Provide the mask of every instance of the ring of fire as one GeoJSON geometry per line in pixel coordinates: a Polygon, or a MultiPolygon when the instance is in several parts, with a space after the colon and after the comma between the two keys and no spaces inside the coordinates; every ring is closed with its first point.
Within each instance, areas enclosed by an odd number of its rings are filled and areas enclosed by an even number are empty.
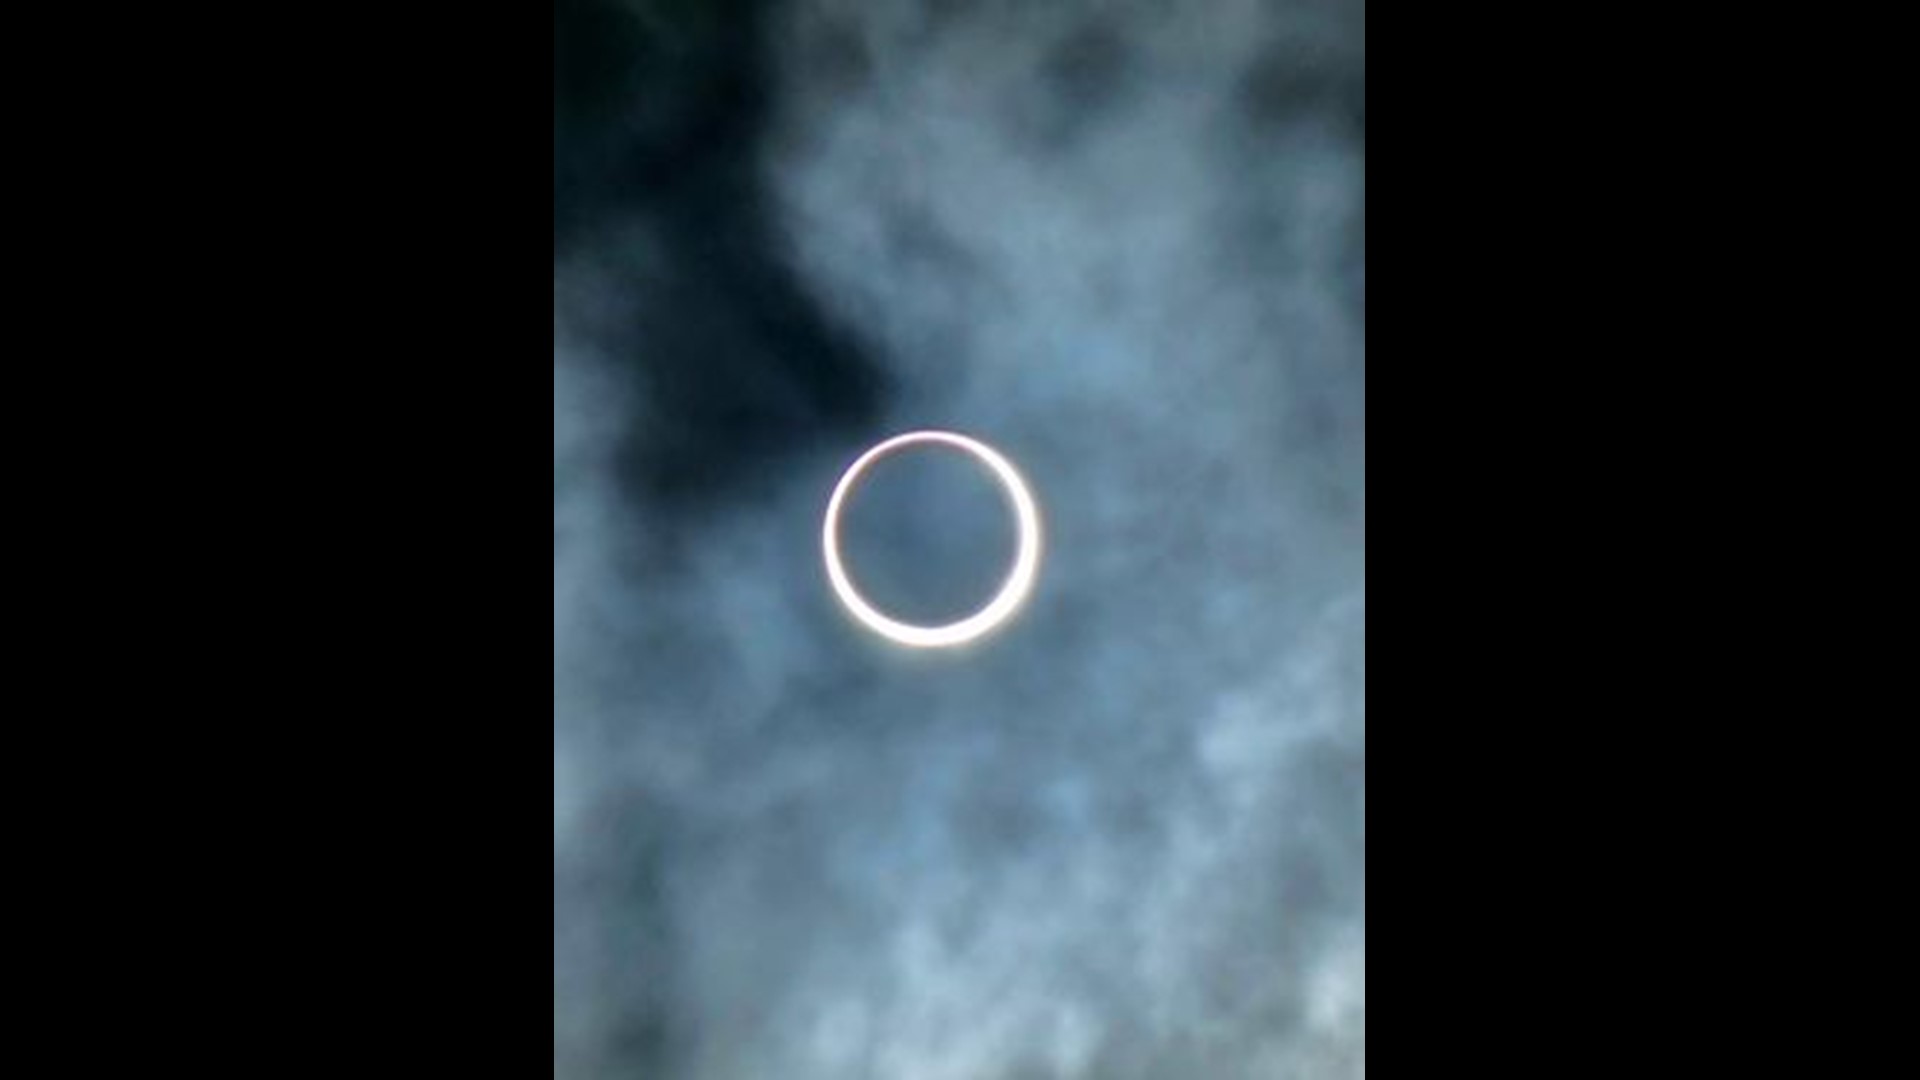
{"type": "Polygon", "coordinates": [[[1002,623],[1015,612],[1031,590],[1037,575],[1041,544],[1039,517],[1035,502],[1021,475],[1003,455],[977,440],[953,432],[925,430],[896,435],[867,450],[844,471],[830,496],[822,529],[822,547],[828,579],[842,604],[865,627],[899,644],[924,648],[955,646],[973,641],[1002,623]],[[1001,484],[1014,511],[1018,533],[1016,553],[1011,568],[997,594],[975,613],[952,623],[936,626],[921,626],[897,620],[876,609],[853,587],[840,553],[839,526],[843,503],[864,473],[877,462],[899,450],[928,443],[962,450],[983,463],[1001,484]]]}

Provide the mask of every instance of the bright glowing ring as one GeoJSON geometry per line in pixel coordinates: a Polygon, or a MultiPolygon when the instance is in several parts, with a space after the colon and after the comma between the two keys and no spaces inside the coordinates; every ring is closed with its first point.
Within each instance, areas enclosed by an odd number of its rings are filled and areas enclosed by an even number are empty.
{"type": "Polygon", "coordinates": [[[917,647],[957,646],[981,636],[1008,618],[1029,594],[1037,574],[1041,543],[1038,511],[1026,484],[1009,461],[992,448],[976,440],[952,432],[927,430],[906,433],[887,439],[865,452],[843,473],[829,499],[822,531],[822,544],[828,578],[842,603],[854,617],[873,631],[900,644],[917,647]],[[847,575],[839,549],[839,520],[843,502],[863,473],[877,461],[898,449],[921,444],[946,445],[965,451],[984,463],[1003,485],[1014,510],[1018,532],[1017,550],[1011,569],[998,593],[982,609],[956,622],[932,627],[904,623],[879,612],[858,593],[847,575]]]}

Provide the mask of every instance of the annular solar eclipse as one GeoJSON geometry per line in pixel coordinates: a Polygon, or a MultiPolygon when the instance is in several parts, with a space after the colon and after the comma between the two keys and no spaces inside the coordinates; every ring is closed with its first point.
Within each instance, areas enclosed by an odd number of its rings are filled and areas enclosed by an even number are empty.
{"type": "Polygon", "coordinates": [[[1016,611],[1032,589],[1039,567],[1041,543],[1039,517],[1032,494],[1014,466],[1002,454],[976,439],[950,431],[920,430],[893,436],[868,449],[844,471],[830,496],[822,529],[822,545],[827,575],[836,595],[851,615],[868,629],[898,644],[922,648],[950,647],[973,641],[1003,623],[1016,611]],[[841,555],[839,531],[841,514],[845,501],[871,467],[897,451],[927,445],[951,448],[967,453],[986,466],[1002,486],[1014,514],[1018,542],[1013,563],[997,593],[973,614],[954,622],[935,626],[918,625],[898,620],[878,610],[854,586],[841,555]]]}

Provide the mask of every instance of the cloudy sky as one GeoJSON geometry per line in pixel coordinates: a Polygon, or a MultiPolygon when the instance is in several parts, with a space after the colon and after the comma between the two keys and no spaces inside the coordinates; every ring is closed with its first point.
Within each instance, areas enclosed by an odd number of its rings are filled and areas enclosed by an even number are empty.
{"type": "MultiPolygon", "coordinates": [[[[1013,0],[561,0],[556,4],[554,425],[555,429],[555,1077],[699,1080],[1218,1080],[1363,1077],[1365,1017],[1364,7],[1356,0],[1018,3],[1013,0]],[[1015,621],[959,650],[907,651],[867,634],[839,608],[820,568],[819,521],[839,470],[881,437],[917,427],[953,428],[993,443],[1027,475],[1046,521],[1047,550],[1035,591],[1015,621]]],[[[878,600],[933,621],[983,602],[1012,547],[1006,513],[979,471],[933,453],[890,463],[849,513],[848,558],[878,600]]]]}

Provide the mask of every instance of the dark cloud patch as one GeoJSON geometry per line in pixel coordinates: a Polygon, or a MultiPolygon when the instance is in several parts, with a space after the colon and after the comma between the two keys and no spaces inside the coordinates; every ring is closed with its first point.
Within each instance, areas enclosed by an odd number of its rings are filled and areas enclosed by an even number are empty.
{"type": "Polygon", "coordinates": [[[1066,106],[1097,111],[1112,102],[1121,86],[1131,58],[1128,44],[1120,28],[1111,22],[1091,20],[1077,25],[1059,38],[1043,56],[1041,69],[1044,83],[1066,106]]]}
{"type": "Polygon", "coordinates": [[[1273,132],[1298,123],[1332,123],[1346,126],[1364,140],[1365,122],[1365,78],[1358,45],[1349,32],[1327,30],[1281,37],[1266,46],[1240,76],[1236,90],[1238,104],[1254,131],[1273,132]]]}
{"type": "Polygon", "coordinates": [[[819,73],[822,87],[829,93],[848,93],[862,88],[873,75],[873,56],[858,23],[851,19],[829,17],[802,28],[802,38],[798,48],[801,61],[819,73]]]}
{"type": "Polygon", "coordinates": [[[761,46],[765,5],[745,0],[621,3],[616,0],[564,0],[556,6],[556,255],[594,264],[602,305],[593,340],[598,352],[629,373],[645,407],[624,428],[617,472],[636,498],[683,504],[722,496],[772,462],[831,432],[868,423],[884,393],[883,380],[849,333],[815,305],[796,282],[777,233],[769,225],[756,154],[767,123],[767,76],[761,46]],[[622,250],[619,241],[644,240],[642,252],[622,250]]]}
{"type": "Polygon", "coordinates": [[[636,314],[620,359],[632,368],[648,402],[642,421],[628,431],[619,471],[638,497],[674,502],[712,498],[833,431],[858,429],[872,420],[885,385],[846,331],[813,306],[767,249],[767,238],[739,206],[727,204],[723,193],[707,192],[696,203],[709,213],[663,230],[662,256],[671,266],[636,302],[636,314]]]}
{"type": "Polygon", "coordinates": [[[764,5],[746,0],[710,0],[704,3],[670,3],[665,0],[555,0],[555,239],[557,256],[587,238],[608,212],[655,199],[662,187],[693,184],[736,167],[739,154],[765,116],[765,82],[749,43],[764,5]]]}
{"type": "Polygon", "coordinates": [[[1138,59],[1120,26],[1112,19],[1091,18],[1073,25],[1050,44],[1040,56],[1036,72],[1036,85],[1023,110],[1027,137],[1043,147],[1065,145],[1109,117],[1112,110],[1121,104],[1138,59]]]}

